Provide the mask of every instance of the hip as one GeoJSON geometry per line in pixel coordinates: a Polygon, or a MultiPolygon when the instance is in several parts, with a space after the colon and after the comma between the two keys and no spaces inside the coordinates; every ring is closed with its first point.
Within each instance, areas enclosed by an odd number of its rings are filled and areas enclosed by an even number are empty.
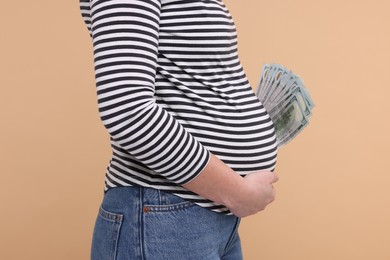
{"type": "Polygon", "coordinates": [[[240,219],[233,215],[225,215],[216,213],[201,207],[192,202],[166,192],[156,189],[137,186],[123,186],[109,189],[104,196],[98,212],[92,237],[91,260],[106,259],[120,260],[125,259],[201,259],[209,260],[222,259],[228,256],[232,259],[242,259],[241,247],[238,232],[240,219]]]}

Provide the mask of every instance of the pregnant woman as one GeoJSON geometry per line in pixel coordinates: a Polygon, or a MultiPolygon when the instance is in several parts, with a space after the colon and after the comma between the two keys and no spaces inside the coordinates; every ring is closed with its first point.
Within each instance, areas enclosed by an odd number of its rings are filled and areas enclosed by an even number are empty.
{"type": "Polygon", "coordinates": [[[91,260],[185,259],[206,260],[242,260],[241,244],[237,229],[241,218],[259,212],[274,200],[275,194],[272,184],[279,179],[274,172],[277,154],[277,146],[274,126],[267,112],[252,90],[239,59],[237,49],[237,33],[233,19],[222,0],[80,0],[80,11],[92,39],[97,97],[100,117],[109,134],[113,153],[105,174],[103,200],[98,211],[92,238],[91,260]]]}

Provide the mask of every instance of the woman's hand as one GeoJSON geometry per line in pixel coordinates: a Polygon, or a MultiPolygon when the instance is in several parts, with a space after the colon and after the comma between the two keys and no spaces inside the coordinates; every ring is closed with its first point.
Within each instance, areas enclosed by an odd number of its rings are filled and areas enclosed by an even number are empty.
{"type": "Polygon", "coordinates": [[[211,158],[208,164],[200,174],[189,182],[183,185],[183,187],[219,204],[225,205],[235,216],[242,217],[252,215],[262,210],[271,202],[275,199],[275,192],[272,185],[279,179],[274,172],[268,171],[260,171],[252,172],[244,177],[242,177],[223,162],[216,156],[210,153],[211,158]]]}
{"type": "Polygon", "coordinates": [[[238,217],[245,217],[256,213],[265,209],[268,204],[275,200],[275,191],[272,184],[278,181],[278,177],[275,172],[267,171],[257,171],[249,174],[244,177],[244,190],[239,194],[233,198],[230,198],[226,206],[227,206],[232,213],[238,217]]]}

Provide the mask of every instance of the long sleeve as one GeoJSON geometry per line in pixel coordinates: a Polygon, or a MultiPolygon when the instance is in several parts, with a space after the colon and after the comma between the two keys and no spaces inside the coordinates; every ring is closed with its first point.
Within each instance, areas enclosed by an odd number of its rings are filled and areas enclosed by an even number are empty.
{"type": "Polygon", "coordinates": [[[93,40],[95,75],[99,112],[100,118],[114,141],[138,160],[158,174],[180,185],[188,182],[197,176],[207,164],[210,158],[209,151],[186,130],[174,117],[156,103],[154,99],[158,49],[159,28],[161,9],[161,0],[91,0],[91,36],[93,40]]]}

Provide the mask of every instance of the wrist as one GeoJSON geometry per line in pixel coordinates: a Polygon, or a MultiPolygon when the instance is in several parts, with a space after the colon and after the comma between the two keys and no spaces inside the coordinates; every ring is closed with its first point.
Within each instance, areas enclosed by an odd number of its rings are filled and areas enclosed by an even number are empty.
{"type": "Polygon", "coordinates": [[[233,212],[238,207],[243,204],[244,199],[246,198],[247,190],[247,185],[245,179],[240,176],[239,174],[235,173],[237,175],[233,184],[228,186],[226,191],[224,191],[222,199],[222,204],[226,206],[229,210],[233,212]]]}

